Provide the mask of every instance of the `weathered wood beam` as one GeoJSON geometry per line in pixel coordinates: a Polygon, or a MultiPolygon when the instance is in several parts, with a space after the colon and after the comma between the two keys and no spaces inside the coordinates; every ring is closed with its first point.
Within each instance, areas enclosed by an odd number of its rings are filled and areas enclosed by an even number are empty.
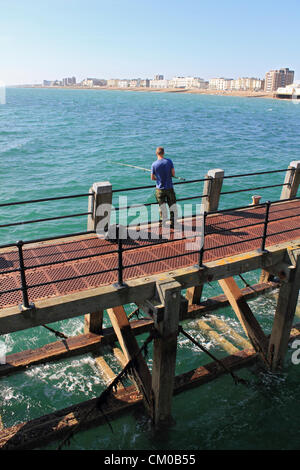
{"type": "Polygon", "coordinates": [[[123,353],[119,348],[115,347],[113,349],[113,353],[116,358],[122,367],[123,368],[127,365],[128,361],[123,353]]]}
{"type": "MultiPolygon", "coordinates": [[[[6,356],[6,364],[0,365],[0,377],[24,370],[30,366],[54,361],[82,354],[89,352],[93,352],[99,354],[107,345],[111,345],[117,338],[113,328],[106,328],[101,336],[92,333],[74,336],[62,341],[57,341],[47,344],[40,348],[22,351],[17,353],[10,354],[6,356]]],[[[153,320],[141,319],[130,322],[132,330],[135,335],[142,334],[148,332],[150,328],[153,324],[153,320]]]]}
{"type": "Polygon", "coordinates": [[[244,349],[251,349],[251,345],[249,341],[248,341],[240,335],[224,321],[215,316],[209,316],[209,321],[222,332],[232,338],[236,344],[244,349]]]}
{"type": "MultiPolygon", "coordinates": [[[[180,315],[180,320],[185,320],[195,318],[199,316],[203,315],[207,312],[213,311],[228,306],[230,304],[225,294],[223,294],[210,298],[204,301],[201,301],[200,305],[189,305],[186,315],[180,315]]],[[[241,289],[241,291],[246,301],[256,297],[264,293],[272,290],[277,289],[279,284],[274,282],[268,282],[270,283],[255,284],[250,287],[246,287],[241,289]]]]}
{"type": "Polygon", "coordinates": [[[133,379],[141,393],[143,394],[145,405],[151,417],[153,413],[152,403],[151,382],[151,375],[143,355],[139,351],[140,349],[133,333],[125,311],[123,306],[119,306],[111,309],[107,309],[107,312],[123,352],[128,362],[134,358],[133,372],[133,379]]]}
{"type": "Polygon", "coordinates": [[[282,282],[279,291],[273,326],[268,349],[268,360],[272,371],[282,367],[287,350],[290,333],[296,310],[300,286],[300,250],[290,252],[290,254],[292,265],[291,265],[289,278],[286,282],[282,282]]]}
{"type": "Polygon", "coordinates": [[[117,289],[112,285],[100,287],[58,297],[35,301],[36,309],[30,312],[21,312],[17,306],[0,310],[0,335],[66,319],[101,310],[131,303],[142,304],[145,300],[153,298],[155,294],[156,282],[162,279],[167,279],[171,277],[181,284],[182,289],[200,285],[208,281],[217,280],[257,269],[275,265],[283,261],[287,247],[300,247],[300,239],[294,241],[268,247],[268,253],[261,253],[257,250],[207,263],[204,268],[188,267],[143,278],[135,279],[126,281],[128,287],[123,289],[117,289]]]}
{"type": "Polygon", "coordinates": [[[186,290],[186,299],[188,300],[188,304],[191,305],[197,304],[198,305],[200,304],[203,290],[203,285],[199,286],[197,286],[191,287],[186,290]]]}
{"type": "Polygon", "coordinates": [[[85,334],[90,333],[100,334],[102,333],[103,323],[103,310],[101,311],[94,312],[90,314],[86,314],[84,317],[84,332],[85,334]]]}
{"type": "Polygon", "coordinates": [[[205,322],[202,320],[198,320],[197,324],[203,333],[209,337],[212,341],[216,343],[224,350],[228,353],[232,355],[237,353],[240,350],[237,348],[214,330],[205,322]]]}
{"type": "MultiPolygon", "coordinates": [[[[44,345],[43,347],[31,350],[27,350],[7,355],[7,363],[4,365],[0,365],[0,377],[2,376],[21,371],[30,366],[53,361],[89,352],[93,352],[100,353],[102,347],[108,344],[112,344],[117,338],[114,332],[113,328],[105,328],[101,335],[91,334],[91,333],[68,338],[67,340],[57,341],[44,345]]],[[[204,314],[224,307],[230,304],[225,295],[220,295],[202,302],[199,306],[194,305],[190,306],[186,314],[181,313],[180,320],[195,318],[204,314]]],[[[245,299],[249,299],[262,293],[273,289],[277,287],[277,283],[269,283],[267,284],[257,284],[241,289],[245,299]]],[[[130,323],[134,336],[148,332],[153,325],[153,320],[149,319],[132,320],[130,323]]]]}
{"type": "Polygon", "coordinates": [[[267,271],[263,269],[262,269],[259,281],[261,283],[265,283],[269,282],[270,274],[271,273],[267,271]]]}
{"type": "MultiPolygon", "coordinates": [[[[27,422],[20,423],[5,429],[0,432],[0,449],[7,450],[15,450],[32,449],[56,440],[62,439],[69,434],[71,430],[81,431],[101,424],[105,422],[103,415],[96,407],[96,398],[69,407],[27,422]],[[84,417],[91,408],[93,410],[85,420],[84,417]]],[[[225,370],[217,362],[210,362],[210,363],[182,374],[175,377],[174,390],[175,395],[209,382],[225,374],[225,370]]],[[[102,409],[108,419],[112,419],[132,410],[132,409],[142,405],[142,396],[133,385],[125,389],[121,389],[111,396],[103,406],[102,409]]],[[[244,350],[233,356],[228,356],[221,360],[226,367],[232,371],[251,365],[257,360],[258,354],[252,350],[244,350]]],[[[300,324],[296,324],[291,332],[290,342],[300,337],[300,324]]]]}
{"type": "MultiPolygon", "coordinates": [[[[99,356],[95,358],[96,367],[97,366],[103,378],[107,385],[109,385],[116,377],[116,375],[108,364],[103,357],[104,356],[99,356]]],[[[119,384],[116,386],[118,387],[121,385],[119,384]]]]}
{"type": "Polygon", "coordinates": [[[242,294],[242,292],[232,277],[219,280],[220,285],[228,299],[245,332],[249,338],[254,348],[257,352],[261,353],[262,359],[266,360],[268,345],[267,339],[263,331],[242,294]]]}

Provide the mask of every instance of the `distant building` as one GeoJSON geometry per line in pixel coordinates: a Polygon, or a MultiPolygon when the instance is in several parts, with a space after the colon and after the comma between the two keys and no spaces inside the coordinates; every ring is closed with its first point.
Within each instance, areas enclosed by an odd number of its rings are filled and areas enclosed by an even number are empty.
{"type": "Polygon", "coordinates": [[[169,81],[164,79],[156,80],[154,79],[149,81],[150,88],[161,89],[169,88],[168,87],[168,83],[169,81]]]}
{"type": "Polygon", "coordinates": [[[263,80],[256,78],[251,78],[245,77],[247,78],[240,78],[233,80],[231,84],[232,90],[248,90],[255,91],[260,90],[264,88],[264,80],[263,80]]]}
{"type": "Polygon", "coordinates": [[[144,87],[146,88],[150,87],[150,80],[148,79],[142,79],[140,82],[140,87],[144,87]]]}
{"type": "Polygon", "coordinates": [[[164,80],[164,75],[155,75],[154,78],[154,80],[164,80]]]}
{"type": "Polygon", "coordinates": [[[169,87],[172,88],[180,88],[187,89],[200,88],[204,89],[208,87],[208,81],[207,83],[204,79],[197,77],[174,77],[173,79],[169,81],[169,87]]]}
{"type": "Polygon", "coordinates": [[[48,80],[43,80],[43,86],[51,86],[51,84],[52,82],[48,80]]]}
{"type": "Polygon", "coordinates": [[[107,85],[108,87],[117,88],[119,87],[119,79],[108,79],[107,81],[107,85]]]}
{"type": "Polygon", "coordinates": [[[222,77],[218,78],[214,78],[209,80],[209,89],[216,90],[227,90],[232,89],[234,79],[230,78],[225,78],[222,77]]]}
{"type": "Polygon", "coordinates": [[[62,83],[63,86],[69,86],[76,85],[76,78],[74,77],[66,77],[68,78],[63,78],[62,83]]]}
{"type": "Polygon", "coordinates": [[[107,85],[107,81],[103,79],[93,78],[85,78],[81,83],[82,86],[89,87],[105,86],[107,85]]]}
{"type": "Polygon", "coordinates": [[[272,92],[276,91],[279,87],[285,87],[291,84],[293,84],[294,78],[294,71],[290,70],[288,69],[290,68],[281,68],[283,69],[276,70],[272,70],[266,73],[265,80],[265,91],[268,92],[272,92]]]}
{"type": "Polygon", "coordinates": [[[294,83],[284,87],[279,87],[276,92],[276,96],[279,98],[290,99],[300,99],[300,84],[296,84],[294,83]]]}
{"type": "Polygon", "coordinates": [[[62,86],[62,81],[56,80],[55,81],[51,81],[50,86],[62,86]]]}
{"type": "Polygon", "coordinates": [[[119,84],[118,87],[121,88],[129,88],[130,82],[130,80],[128,79],[121,79],[123,80],[119,80],[119,84]]]}
{"type": "Polygon", "coordinates": [[[137,79],[131,79],[129,82],[129,87],[132,88],[140,87],[140,85],[141,79],[139,78],[137,79]]]}

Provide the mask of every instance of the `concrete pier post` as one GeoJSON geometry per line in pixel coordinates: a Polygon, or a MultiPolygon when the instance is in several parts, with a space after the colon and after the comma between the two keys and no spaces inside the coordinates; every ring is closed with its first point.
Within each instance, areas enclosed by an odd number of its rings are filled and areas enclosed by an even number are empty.
{"type": "Polygon", "coordinates": [[[204,182],[203,195],[205,195],[202,200],[203,210],[207,212],[214,211],[218,209],[219,202],[224,176],[224,170],[220,169],[210,169],[205,177],[209,179],[204,182]]]}
{"type": "Polygon", "coordinates": [[[297,192],[300,182],[300,161],[291,161],[290,164],[286,173],[284,182],[285,186],[283,186],[280,199],[290,199],[294,198],[297,194],[297,192]]]}
{"type": "Polygon", "coordinates": [[[94,230],[103,234],[104,230],[107,231],[110,221],[111,210],[112,202],[112,184],[108,181],[94,183],[89,192],[93,194],[93,197],[89,197],[89,202],[88,211],[92,213],[88,217],[87,231],[94,230]]]}

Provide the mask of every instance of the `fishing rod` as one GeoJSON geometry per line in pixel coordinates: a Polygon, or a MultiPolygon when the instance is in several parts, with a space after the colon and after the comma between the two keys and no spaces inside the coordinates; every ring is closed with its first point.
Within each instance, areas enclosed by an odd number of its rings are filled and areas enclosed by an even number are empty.
{"type": "MultiPolygon", "coordinates": [[[[129,164],[125,164],[120,162],[115,162],[109,161],[107,162],[114,163],[120,165],[134,168],[138,169],[148,172],[152,173],[151,172],[151,170],[146,168],[129,164]]],[[[187,181],[183,178],[178,176],[175,176],[173,177],[183,181],[187,181]]]]}

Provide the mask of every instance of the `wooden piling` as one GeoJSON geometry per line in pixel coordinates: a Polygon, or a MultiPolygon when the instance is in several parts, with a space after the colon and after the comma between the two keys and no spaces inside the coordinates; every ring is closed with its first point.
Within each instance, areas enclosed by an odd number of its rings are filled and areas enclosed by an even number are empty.
{"type": "Polygon", "coordinates": [[[91,333],[100,334],[102,333],[103,323],[103,311],[100,311],[89,314],[84,315],[84,333],[86,334],[91,333]]]}
{"type": "Polygon", "coordinates": [[[290,253],[292,264],[290,268],[290,274],[286,282],[282,282],[279,291],[273,326],[269,343],[268,354],[268,360],[272,371],[282,367],[287,350],[290,333],[296,309],[300,286],[300,250],[296,250],[290,253]]]}
{"type": "Polygon", "coordinates": [[[198,305],[200,304],[203,290],[203,285],[199,285],[201,286],[195,286],[187,289],[186,292],[186,299],[188,300],[188,304],[191,305],[198,305]]]}
{"type": "Polygon", "coordinates": [[[171,411],[174,382],[176,360],[177,340],[179,318],[180,306],[180,294],[181,286],[176,280],[170,280],[166,282],[157,282],[157,293],[164,308],[163,319],[155,318],[155,328],[159,336],[154,339],[153,352],[152,385],[154,404],[154,422],[156,427],[166,425],[172,422],[171,411]]]}

